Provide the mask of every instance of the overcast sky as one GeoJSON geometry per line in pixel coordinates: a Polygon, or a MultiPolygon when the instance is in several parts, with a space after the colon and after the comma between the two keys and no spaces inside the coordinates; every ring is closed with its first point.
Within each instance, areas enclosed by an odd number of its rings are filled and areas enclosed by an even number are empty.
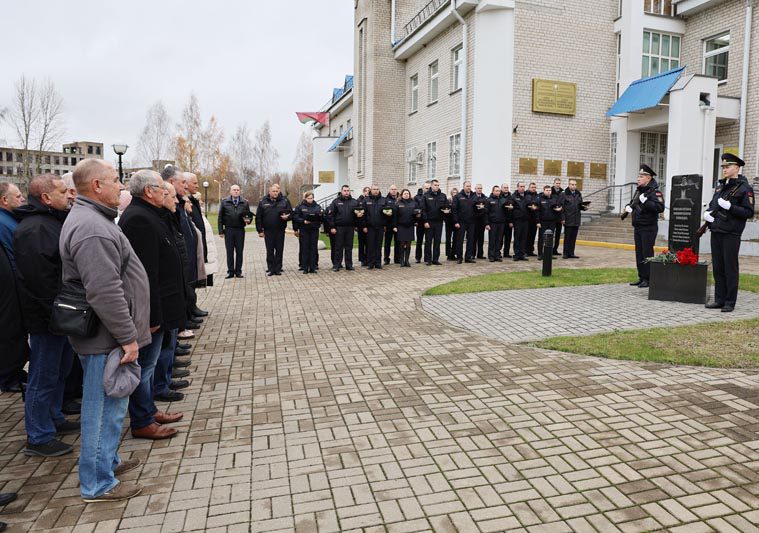
{"type": "MultiPolygon", "coordinates": [[[[14,81],[22,74],[40,79],[52,77],[64,99],[66,131],[60,143],[82,140],[103,141],[107,147],[116,142],[128,142],[132,156],[149,105],[161,98],[176,123],[191,91],[198,96],[204,122],[215,113],[229,140],[238,124],[246,121],[253,132],[267,119],[271,122],[275,145],[280,153],[279,169],[290,171],[299,135],[306,128],[296,120],[295,111],[317,111],[331,96],[333,87],[341,86],[345,75],[352,74],[353,3],[346,0],[216,0],[132,0],[126,1],[78,0],[18,0],[3,2],[1,48],[0,107],[10,105],[14,81]]],[[[0,138],[16,144],[12,130],[5,124],[0,127],[0,138]]]]}

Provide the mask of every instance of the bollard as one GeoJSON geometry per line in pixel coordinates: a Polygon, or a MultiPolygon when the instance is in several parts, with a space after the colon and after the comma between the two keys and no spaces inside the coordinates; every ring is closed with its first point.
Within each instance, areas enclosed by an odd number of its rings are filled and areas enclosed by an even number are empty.
{"type": "Polygon", "coordinates": [[[552,272],[553,244],[553,240],[554,232],[550,229],[544,231],[543,238],[543,248],[542,252],[543,258],[542,275],[545,277],[551,276],[552,272]]]}

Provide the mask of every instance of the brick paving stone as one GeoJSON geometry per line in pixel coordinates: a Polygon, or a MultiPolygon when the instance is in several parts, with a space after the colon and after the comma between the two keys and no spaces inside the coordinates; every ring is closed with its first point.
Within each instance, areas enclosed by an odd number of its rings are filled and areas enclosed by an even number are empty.
{"type": "MultiPolygon", "coordinates": [[[[548,328],[555,334],[565,328],[589,333],[608,327],[642,326],[641,317],[661,325],[725,319],[695,307],[647,302],[642,291],[613,286],[467,295],[451,299],[419,297],[424,288],[479,273],[539,268],[537,264],[483,264],[331,273],[305,277],[296,270],[294,238],[287,238],[284,276],[266,278],[262,242],[249,234],[244,279],[226,280],[199,292],[200,306],[211,311],[193,343],[192,383],[184,400],[165,408],[186,413],[177,438],[156,442],[133,440],[126,430],[120,452],[123,457],[139,457],[144,464],[123,479],[144,484],[143,494],[128,502],[85,505],[79,498],[77,471],[78,437],[65,437],[77,450],[69,457],[42,460],[23,456],[23,406],[18,395],[0,394],[0,492],[19,491],[19,498],[1,514],[12,531],[259,531],[263,532],[414,531],[642,531],[648,529],[746,531],[759,521],[759,373],[612,361],[539,350],[515,344],[548,328]],[[555,306],[558,297],[570,307],[555,306]]],[[[585,248],[573,267],[633,265],[631,252],[585,248]]],[[[734,319],[759,313],[757,296],[741,294],[734,319]]],[[[759,273],[759,259],[745,259],[741,269],[759,273]]]]}

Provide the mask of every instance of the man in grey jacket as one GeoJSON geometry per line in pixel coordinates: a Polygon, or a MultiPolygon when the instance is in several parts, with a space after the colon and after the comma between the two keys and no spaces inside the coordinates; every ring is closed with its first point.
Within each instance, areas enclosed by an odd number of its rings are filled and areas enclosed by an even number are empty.
{"type": "Polygon", "coordinates": [[[115,222],[122,186],[112,165],[103,160],[84,159],[74,169],[74,180],[78,195],[62,229],[60,240],[63,282],[80,280],[85,290],[87,300],[99,318],[99,326],[96,335],[88,338],[70,337],[70,341],[80,359],[84,372],[84,393],[81,414],[81,445],[79,471],[81,496],[85,502],[114,501],[131,498],[141,492],[141,487],[133,483],[119,483],[117,476],[138,466],[139,459],[120,460],[117,452],[128,399],[106,396],[103,384],[103,375],[108,354],[120,346],[123,350],[122,364],[137,360],[139,348],[151,343],[149,323],[150,310],[148,277],[142,264],[125,236],[115,222]]]}

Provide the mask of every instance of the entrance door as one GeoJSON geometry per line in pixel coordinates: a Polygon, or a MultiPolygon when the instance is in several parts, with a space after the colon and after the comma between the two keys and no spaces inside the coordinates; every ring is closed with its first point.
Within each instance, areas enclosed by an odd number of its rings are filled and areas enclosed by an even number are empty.
{"type": "Polygon", "coordinates": [[[667,133],[653,132],[641,132],[640,153],[640,163],[650,166],[657,174],[656,178],[662,193],[666,196],[667,185],[666,176],[667,143],[668,137],[667,133]]]}
{"type": "Polygon", "coordinates": [[[721,156],[723,152],[723,145],[715,145],[714,152],[713,171],[712,188],[716,188],[718,180],[721,178],[721,166],[720,168],[721,160],[721,156]]]}

